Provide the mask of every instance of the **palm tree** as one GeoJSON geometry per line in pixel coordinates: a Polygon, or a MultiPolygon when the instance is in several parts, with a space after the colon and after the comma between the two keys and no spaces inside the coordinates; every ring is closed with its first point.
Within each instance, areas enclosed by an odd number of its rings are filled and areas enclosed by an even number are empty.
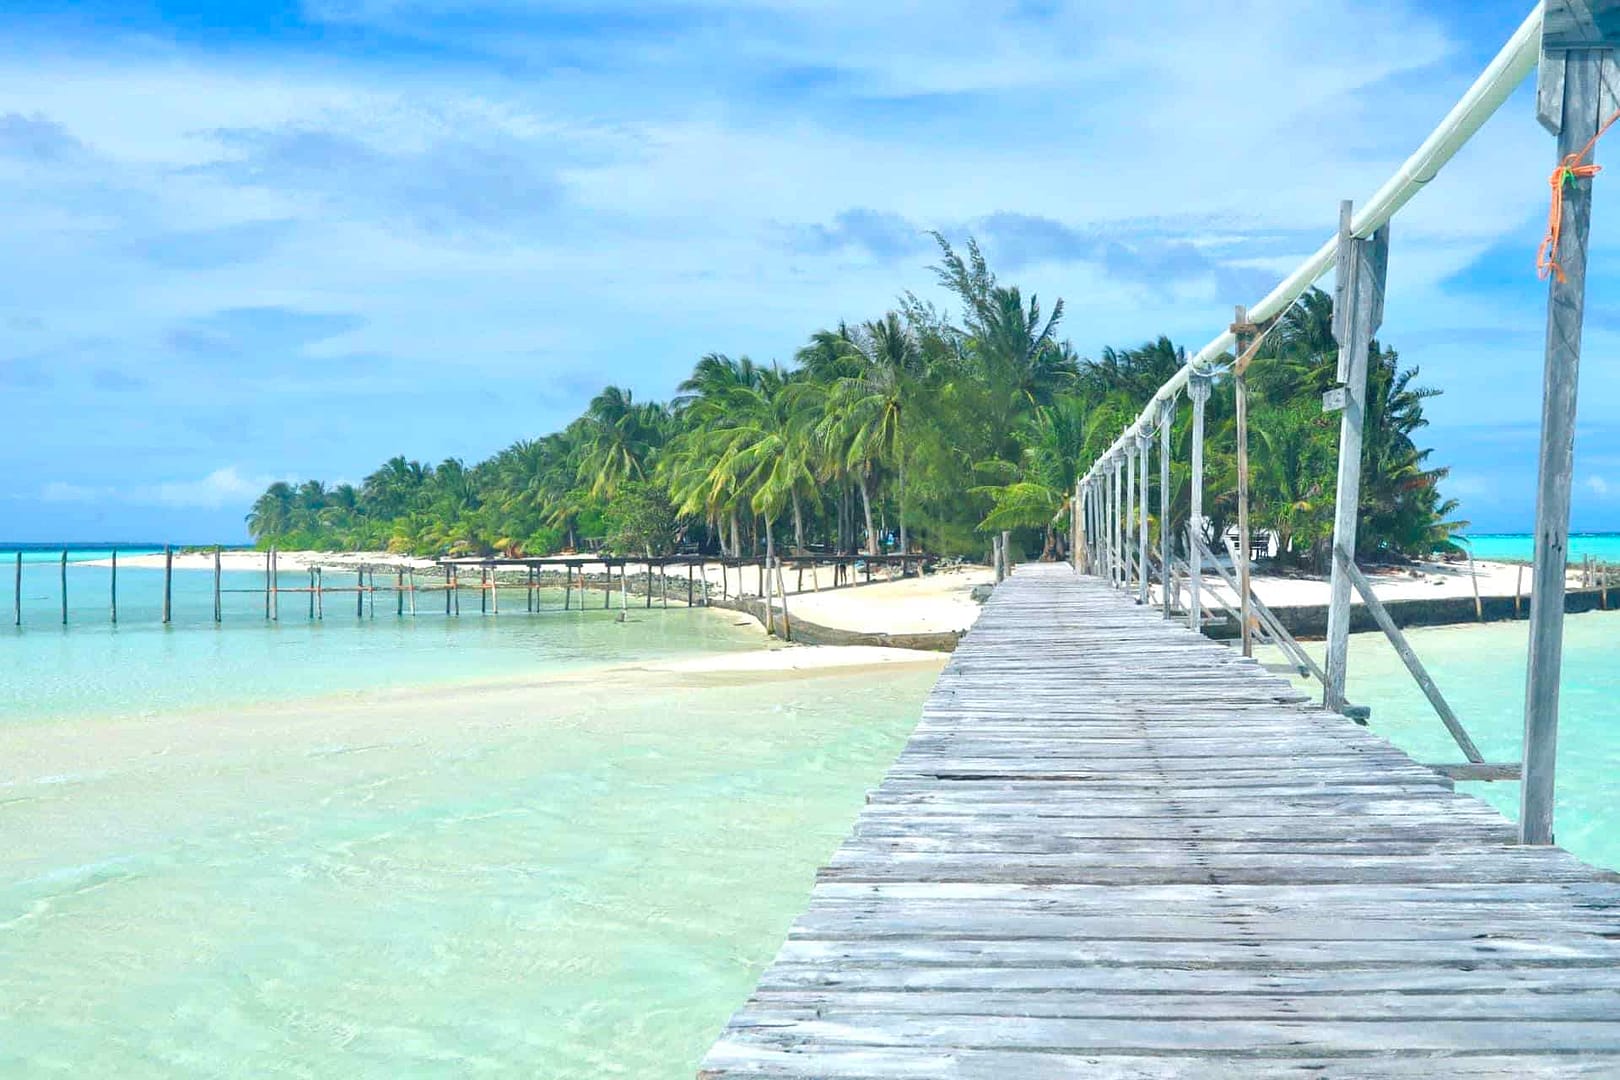
{"type": "Polygon", "coordinates": [[[292,486],[282,480],[271,484],[254,503],[245,519],[250,533],[256,542],[273,541],[290,530],[296,495],[292,486]]]}
{"type": "Polygon", "coordinates": [[[906,447],[903,437],[903,416],[914,387],[924,374],[923,359],[912,334],[897,312],[890,312],[881,320],[866,323],[857,334],[843,336],[848,347],[839,362],[850,372],[836,379],[826,399],[823,439],[861,479],[870,554],[878,553],[873,527],[868,482],[878,465],[893,467],[897,475],[900,542],[902,552],[910,549],[906,517],[906,447]]]}
{"type": "Polygon", "coordinates": [[[611,499],[623,481],[646,479],[655,452],[664,442],[668,417],[664,407],[656,403],[636,404],[631,391],[610,385],[593,398],[580,422],[581,450],[577,473],[579,481],[587,484],[591,497],[604,500],[611,499]]]}

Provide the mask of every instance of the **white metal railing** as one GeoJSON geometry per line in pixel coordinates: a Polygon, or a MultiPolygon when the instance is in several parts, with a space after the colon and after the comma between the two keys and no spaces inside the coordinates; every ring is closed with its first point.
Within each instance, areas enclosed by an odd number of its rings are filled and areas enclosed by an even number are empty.
{"type": "Polygon", "coordinates": [[[1076,568],[1098,575],[1147,604],[1151,567],[1157,562],[1165,618],[1171,618],[1176,569],[1169,527],[1169,434],[1183,390],[1192,407],[1192,468],[1186,548],[1188,626],[1202,630],[1203,568],[1217,565],[1203,540],[1203,417],[1213,378],[1230,372],[1237,397],[1240,537],[1237,580],[1225,582],[1237,593],[1244,652],[1251,653],[1256,630],[1277,641],[1281,622],[1259,603],[1248,582],[1246,368],[1284,313],[1331,268],[1336,269],[1334,336],[1339,345],[1338,386],[1324,397],[1324,409],[1342,411],[1326,665],[1320,671],[1324,706],[1343,711],[1352,592],[1359,592],[1468,759],[1465,765],[1434,767],[1459,779],[1522,779],[1520,838],[1527,843],[1551,843],[1563,603],[1533,603],[1523,759],[1519,764],[1488,765],[1354,564],[1368,349],[1382,318],[1390,221],[1460,150],[1533,70],[1539,69],[1537,116],[1559,139],[1555,213],[1563,244],[1549,288],[1547,345],[1532,597],[1562,597],[1567,556],[1573,435],[1591,197],[1591,172],[1574,168],[1584,164],[1611,111],[1620,116],[1620,70],[1613,59],[1620,35],[1593,17],[1592,0],[1544,0],[1533,11],[1438,126],[1359,210],[1342,203],[1338,233],[1250,309],[1239,308],[1232,325],[1188,358],[1077,482],[1073,502],[1076,568]],[[1160,449],[1160,551],[1149,560],[1150,452],[1157,432],[1160,449]]]}

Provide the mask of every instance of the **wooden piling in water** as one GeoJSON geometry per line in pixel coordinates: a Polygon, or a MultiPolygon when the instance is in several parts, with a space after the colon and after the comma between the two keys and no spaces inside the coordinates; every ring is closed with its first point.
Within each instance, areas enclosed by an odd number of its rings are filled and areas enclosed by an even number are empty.
{"type": "Polygon", "coordinates": [[[118,621],[117,588],[117,553],[115,549],[111,553],[110,598],[110,616],[112,625],[116,625],[118,621]]]}
{"type": "Polygon", "coordinates": [[[324,621],[324,568],[318,565],[315,569],[316,575],[316,621],[324,621]]]}
{"type": "Polygon", "coordinates": [[[22,577],[22,566],[23,558],[22,553],[19,549],[15,557],[14,595],[14,625],[21,627],[22,619],[21,593],[22,577]]]}
{"type": "Polygon", "coordinates": [[[409,613],[413,618],[417,615],[416,604],[416,595],[417,591],[414,574],[414,567],[407,569],[407,584],[409,596],[409,613]]]}
{"type": "Polygon", "coordinates": [[[164,553],[164,569],[162,615],[162,624],[169,624],[172,619],[172,588],[173,566],[173,554],[171,546],[165,544],[164,553]]]}
{"type": "Polygon", "coordinates": [[[365,578],[364,568],[360,566],[357,570],[356,603],[356,619],[364,619],[365,578]]]}
{"type": "MultiPolygon", "coordinates": [[[[564,611],[570,610],[573,579],[572,568],[565,564],[565,600],[564,611]]],[[[582,597],[582,609],[583,607],[583,595],[582,597]]]]}
{"type": "Polygon", "coordinates": [[[214,621],[218,624],[222,622],[221,556],[221,547],[216,545],[213,563],[213,609],[214,621]]]}
{"type": "Polygon", "coordinates": [[[1516,619],[1521,617],[1522,601],[1522,587],[1523,565],[1519,564],[1516,568],[1516,577],[1514,599],[1514,615],[1516,619]]]}
{"type": "Polygon", "coordinates": [[[61,611],[61,621],[64,626],[68,623],[67,574],[68,553],[65,548],[61,553],[60,566],[60,589],[61,611]]]}
{"type": "Polygon", "coordinates": [[[403,617],[404,613],[404,573],[403,569],[396,568],[396,617],[403,617]]]}

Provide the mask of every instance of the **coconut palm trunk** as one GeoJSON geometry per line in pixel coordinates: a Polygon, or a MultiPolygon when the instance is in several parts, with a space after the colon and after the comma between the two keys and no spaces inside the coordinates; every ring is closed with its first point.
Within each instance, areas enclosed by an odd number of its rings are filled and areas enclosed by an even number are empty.
{"type": "Polygon", "coordinates": [[[867,540],[867,554],[874,556],[878,554],[878,537],[875,529],[869,489],[870,485],[869,471],[863,471],[860,476],[859,487],[862,502],[867,540]]]}
{"type": "Polygon", "coordinates": [[[796,489],[791,492],[791,503],[793,515],[796,551],[802,552],[806,549],[804,523],[800,496],[796,489]]]}

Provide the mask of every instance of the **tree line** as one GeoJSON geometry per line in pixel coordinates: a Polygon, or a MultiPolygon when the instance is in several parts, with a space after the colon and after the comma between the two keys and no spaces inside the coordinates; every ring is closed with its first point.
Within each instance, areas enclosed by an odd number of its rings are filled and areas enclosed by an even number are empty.
{"type": "MultiPolygon", "coordinates": [[[[657,555],[680,549],[735,556],[778,551],[981,553],[990,533],[1009,529],[1024,552],[1066,556],[1069,503],[1077,477],[1186,358],[1168,338],[1083,359],[1058,333],[1064,312],[999,281],[973,240],[961,252],[936,235],[942,253],[934,274],[960,307],[955,317],[907,291],[882,318],[814,332],[788,365],[711,353],[699,359],[670,402],[638,401],[629,389],[609,385],[564,430],[516,443],[474,466],[450,458],[435,466],[395,456],[357,485],[275,482],[256,500],[246,519],[260,546],[450,554],[540,555],[599,547],[618,554],[657,555]]],[[[1323,413],[1319,395],[1335,383],[1331,298],[1315,289],[1288,311],[1249,372],[1252,521],[1277,536],[1283,561],[1322,569],[1331,541],[1339,418],[1323,413]]],[[[1439,392],[1418,385],[1395,351],[1375,342],[1370,355],[1359,550],[1361,556],[1414,556],[1445,548],[1461,523],[1439,489],[1445,473],[1413,439],[1425,425],[1423,402],[1439,392]]],[[[1236,516],[1235,399],[1230,379],[1220,379],[1206,409],[1206,514],[1217,537],[1236,516]]],[[[1173,429],[1171,528],[1183,536],[1189,507],[1190,410],[1181,408],[1173,429]]]]}

